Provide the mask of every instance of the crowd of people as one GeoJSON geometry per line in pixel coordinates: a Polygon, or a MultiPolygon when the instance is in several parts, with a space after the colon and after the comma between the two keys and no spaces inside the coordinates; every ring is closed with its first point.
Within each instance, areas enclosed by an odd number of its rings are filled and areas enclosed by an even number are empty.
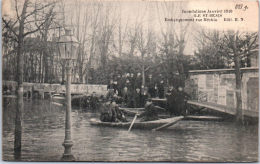
{"type": "Polygon", "coordinates": [[[145,83],[146,85],[143,84],[142,79],[141,73],[137,73],[136,75],[133,73],[127,73],[124,75],[119,75],[115,78],[110,80],[109,84],[108,84],[107,88],[109,92],[108,97],[110,97],[114,96],[119,97],[120,101],[130,108],[137,108],[144,107],[147,98],[153,98],[155,97],[164,98],[164,90],[165,86],[164,81],[161,74],[159,76],[161,76],[160,81],[152,79],[152,75],[149,75],[149,76],[145,83]]]}
{"type": "MultiPolygon", "coordinates": [[[[132,73],[127,73],[123,76],[119,75],[113,79],[111,79],[107,87],[108,91],[106,98],[108,100],[108,104],[103,108],[109,109],[110,113],[110,119],[106,119],[107,116],[102,116],[101,119],[106,122],[122,121],[122,115],[123,115],[115,104],[120,104],[126,107],[131,108],[140,108],[145,107],[145,111],[142,115],[145,121],[154,120],[158,119],[157,112],[156,113],[158,106],[153,105],[152,98],[166,99],[166,106],[165,104],[166,109],[171,116],[186,115],[186,100],[189,99],[189,94],[185,93],[182,86],[175,86],[171,85],[167,86],[166,85],[161,74],[159,74],[159,80],[154,80],[152,76],[153,75],[149,75],[145,82],[145,86],[143,85],[141,73],[137,73],[136,75],[132,73]]],[[[123,121],[127,121],[124,118],[123,121]]]]}

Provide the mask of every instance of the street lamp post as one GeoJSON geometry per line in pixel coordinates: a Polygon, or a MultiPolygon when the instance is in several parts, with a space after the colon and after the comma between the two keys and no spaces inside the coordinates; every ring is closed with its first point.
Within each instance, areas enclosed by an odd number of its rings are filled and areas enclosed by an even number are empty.
{"type": "Polygon", "coordinates": [[[65,129],[65,137],[63,145],[65,149],[62,158],[62,160],[68,161],[72,161],[76,159],[75,158],[72,154],[71,150],[73,145],[71,134],[71,72],[73,61],[74,60],[76,59],[78,46],[79,44],[76,38],[72,35],[70,30],[66,29],[65,30],[65,35],[61,36],[58,42],[58,45],[61,59],[65,62],[67,78],[66,89],[66,110],[65,129]]]}

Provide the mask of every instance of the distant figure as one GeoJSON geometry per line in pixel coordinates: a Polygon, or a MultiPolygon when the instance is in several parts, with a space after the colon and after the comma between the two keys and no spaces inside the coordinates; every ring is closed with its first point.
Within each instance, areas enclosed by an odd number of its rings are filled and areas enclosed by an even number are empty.
{"type": "Polygon", "coordinates": [[[183,88],[180,86],[179,86],[177,91],[176,94],[176,115],[185,115],[186,113],[186,104],[187,100],[191,97],[185,92],[184,92],[183,88]]]}
{"type": "Polygon", "coordinates": [[[158,94],[159,98],[164,98],[164,82],[162,79],[158,85],[158,94]]]}
{"type": "Polygon", "coordinates": [[[96,110],[98,106],[99,102],[99,100],[96,94],[96,92],[93,92],[90,98],[90,105],[91,109],[96,110]]]}
{"type": "Polygon", "coordinates": [[[119,92],[119,88],[118,83],[115,79],[113,82],[113,86],[114,92],[118,94],[119,92]]]}
{"type": "Polygon", "coordinates": [[[176,112],[176,100],[177,92],[173,86],[171,86],[173,85],[169,86],[169,88],[166,94],[167,102],[167,108],[170,114],[170,115],[174,115],[178,114],[176,112]]]}
{"type": "Polygon", "coordinates": [[[127,104],[128,96],[128,88],[126,87],[124,87],[122,93],[123,100],[124,104],[127,104]]]}
{"type": "Polygon", "coordinates": [[[141,73],[137,73],[137,76],[135,80],[135,88],[139,88],[140,89],[142,84],[142,80],[141,73]]]}
{"type": "Polygon", "coordinates": [[[148,82],[147,80],[148,92],[149,94],[152,98],[156,96],[155,86],[152,78],[152,75],[149,75],[148,82]]]}
{"type": "Polygon", "coordinates": [[[118,96],[122,97],[123,84],[123,80],[120,74],[119,76],[118,74],[117,79],[118,85],[117,83],[118,89],[118,96]]]}
{"type": "Polygon", "coordinates": [[[134,93],[134,108],[140,108],[141,106],[141,93],[139,88],[136,88],[135,92],[134,93]]]}
{"type": "Polygon", "coordinates": [[[148,88],[143,86],[141,86],[141,98],[140,102],[141,100],[140,104],[141,102],[140,106],[143,107],[144,107],[146,100],[150,97],[148,93],[148,88]]]}
{"type": "Polygon", "coordinates": [[[152,97],[158,97],[158,88],[156,83],[154,89],[155,95],[152,97]]]}
{"type": "Polygon", "coordinates": [[[134,105],[134,99],[133,101],[134,97],[133,95],[134,93],[133,86],[127,78],[126,83],[126,85],[125,85],[127,88],[127,104],[126,102],[127,106],[128,107],[132,108],[134,105]]]}
{"type": "Polygon", "coordinates": [[[112,100],[112,97],[113,99],[115,92],[114,94],[114,89],[112,88],[113,89],[108,89],[108,91],[106,95],[106,99],[108,100],[112,100]]]}
{"type": "Polygon", "coordinates": [[[107,86],[107,90],[112,89],[114,89],[114,84],[112,78],[107,86]]]}

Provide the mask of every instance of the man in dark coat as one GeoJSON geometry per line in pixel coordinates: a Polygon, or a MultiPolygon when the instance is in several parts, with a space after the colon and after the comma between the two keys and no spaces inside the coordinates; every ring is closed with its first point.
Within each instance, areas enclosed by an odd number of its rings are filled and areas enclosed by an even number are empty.
{"type": "Polygon", "coordinates": [[[126,85],[123,89],[122,94],[124,104],[127,104],[128,98],[128,89],[126,85]]]}
{"type": "Polygon", "coordinates": [[[114,86],[112,78],[107,86],[107,90],[112,89],[114,89],[114,86]]]}
{"type": "Polygon", "coordinates": [[[176,97],[177,93],[175,92],[177,92],[173,86],[171,86],[173,85],[169,86],[169,88],[166,94],[167,102],[167,108],[170,114],[170,115],[174,115],[178,114],[176,112],[176,97]]]}
{"type": "Polygon", "coordinates": [[[127,122],[127,121],[124,115],[119,109],[118,105],[116,104],[114,100],[113,99],[111,104],[111,102],[108,102],[102,105],[101,107],[101,111],[100,120],[103,122],[127,122]]]}
{"type": "Polygon", "coordinates": [[[162,79],[158,85],[158,94],[159,98],[164,98],[164,82],[162,79]]]}
{"type": "Polygon", "coordinates": [[[111,104],[111,108],[114,114],[114,118],[115,122],[127,122],[126,118],[122,112],[120,110],[118,106],[114,100],[113,100],[111,104]]]}
{"type": "Polygon", "coordinates": [[[123,85],[123,80],[121,76],[122,75],[118,75],[117,77],[118,89],[118,96],[122,97],[123,85]]]}
{"type": "Polygon", "coordinates": [[[99,102],[99,100],[96,94],[96,92],[93,92],[90,98],[90,103],[91,109],[96,110],[98,106],[99,102]]]}
{"type": "Polygon", "coordinates": [[[158,106],[156,106],[152,103],[151,99],[148,99],[145,105],[145,112],[144,112],[138,116],[142,117],[141,118],[141,121],[149,121],[158,120],[159,118],[158,114],[159,110],[161,110],[165,111],[165,109],[158,106]]]}
{"type": "Polygon", "coordinates": [[[149,96],[148,93],[148,88],[143,86],[142,84],[141,89],[140,104],[141,107],[144,107],[145,103],[149,96]]]}
{"type": "Polygon", "coordinates": [[[141,93],[139,88],[136,88],[135,92],[134,93],[134,108],[140,108],[141,106],[141,93]]]}
{"type": "Polygon", "coordinates": [[[113,86],[114,94],[115,92],[118,96],[118,82],[116,80],[113,82],[113,86]]]}
{"type": "Polygon", "coordinates": [[[176,115],[185,115],[186,113],[186,104],[187,100],[191,97],[185,92],[184,92],[183,88],[180,86],[179,86],[177,91],[176,94],[176,115]]]}
{"type": "Polygon", "coordinates": [[[152,75],[149,75],[148,82],[147,80],[148,92],[149,94],[152,98],[155,97],[156,93],[155,92],[155,87],[154,82],[152,78],[152,75]]]}
{"type": "Polygon", "coordinates": [[[112,108],[111,110],[110,102],[107,102],[101,105],[101,109],[100,120],[103,122],[113,122],[115,121],[113,115],[112,108]]]}

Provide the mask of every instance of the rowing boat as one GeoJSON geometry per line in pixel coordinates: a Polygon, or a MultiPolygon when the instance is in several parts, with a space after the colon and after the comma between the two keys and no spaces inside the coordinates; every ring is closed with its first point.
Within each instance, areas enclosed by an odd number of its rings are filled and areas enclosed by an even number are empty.
{"type": "MultiPolygon", "coordinates": [[[[188,115],[186,116],[185,116],[183,120],[201,121],[222,121],[223,119],[222,117],[210,116],[202,116],[204,115],[200,116],[188,115]]],[[[144,112],[144,108],[119,108],[122,112],[129,116],[135,116],[136,114],[140,114],[144,112]]],[[[157,115],[161,118],[166,118],[170,116],[163,114],[159,114],[157,115]]]]}
{"type": "MultiPolygon", "coordinates": [[[[141,122],[136,121],[133,126],[132,129],[145,129],[149,130],[152,129],[157,128],[165,124],[169,124],[171,126],[178,122],[179,121],[183,119],[183,116],[177,116],[179,117],[174,117],[165,119],[161,119],[153,121],[147,121],[141,122]]],[[[109,127],[126,128],[127,130],[130,126],[131,122],[103,122],[99,120],[93,118],[90,120],[90,124],[94,126],[109,127]]]]}

